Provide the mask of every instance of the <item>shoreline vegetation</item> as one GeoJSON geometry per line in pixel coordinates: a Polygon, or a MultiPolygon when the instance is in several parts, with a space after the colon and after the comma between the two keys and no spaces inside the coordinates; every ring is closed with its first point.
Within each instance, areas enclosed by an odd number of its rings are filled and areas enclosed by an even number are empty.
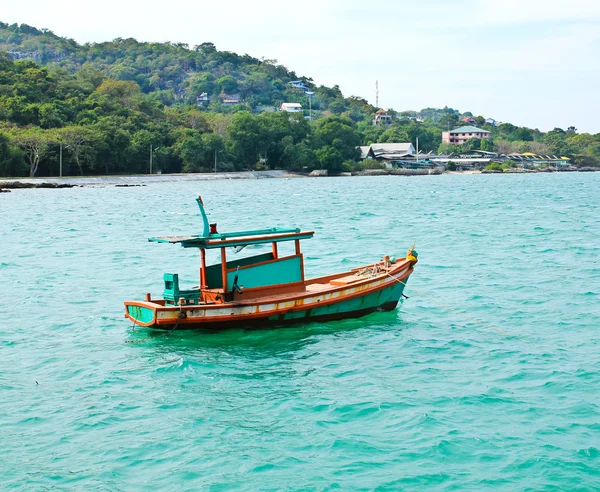
{"type": "Polygon", "coordinates": [[[144,186],[155,183],[195,181],[207,181],[241,179],[282,179],[344,177],[367,176],[429,176],[446,174],[457,175],[490,174],[524,174],[568,172],[594,172],[600,169],[591,167],[590,168],[550,169],[543,169],[527,170],[519,168],[506,171],[481,171],[477,170],[457,171],[449,171],[414,169],[376,169],[359,172],[337,174],[330,177],[325,170],[309,173],[297,173],[284,170],[274,171],[252,171],[221,173],[196,173],[120,175],[108,176],[94,176],[82,177],[78,176],[58,177],[23,178],[19,177],[9,178],[0,178],[0,193],[4,190],[40,188],[45,189],[56,189],[80,187],[127,187],[144,186]]]}
{"type": "MultiPolygon", "coordinates": [[[[196,173],[286,170],[291,173],[327,169],[330,175],[377,171],[398,160],[388,153],[365,159],[363,149],[374,144],[393,144],[407,146],[408,152],[397,152],[397,157],[418,155],[425,161],[432,155],[450,157],[476,152],[499,171],[508,165],[569,163],[577,167],[600,167],[600,134],[581,133],[573,126],[543,132],[448,107],[398,111],[376,107],[360,96],[343,94],[339,86],[327,87],[276,62],[220,50],[210,41],[196,45],[139,42],[131,38],[82,45],[54,34],[51,30],[0,22],[0,176],[47,177],[66,175],[95,176],[196,173]],[[446,138],[444,134],[462,129],[461,138],[446,138]],[[495,162],[492,154],[498,155],[502,162],[495,162]]],[[[466,167],[452,161],[457,168],[466,167]]]]}

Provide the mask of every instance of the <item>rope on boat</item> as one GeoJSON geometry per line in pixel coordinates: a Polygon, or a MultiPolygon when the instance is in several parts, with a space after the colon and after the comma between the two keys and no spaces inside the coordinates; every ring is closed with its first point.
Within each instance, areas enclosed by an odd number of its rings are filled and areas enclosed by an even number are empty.
{"type": "Polygon", "coordinates": [[[182,304],[180,302],[179,307],[179,313],[178,315],[176,324],[174,325],[172,329],[173,331],[176,330],[179,324],[180,320],[186,316],[184,312],[183,314],[182,308],[182,304]]]}
{"type": "MultiPolygon", "coordinates": [[[[413,287],[410,288],[418,294],[447,309],[463,317],[482,326],[502,334],[507,337],[513,337],[525,342],[527,342],[527,340],[521,337],[512,334],[494,327],[495,326],[490,325],[475,318],[465,314],[458,310],[449,306],[418,290],[413,287]]],[[[394,277],[390,274],[386,272],[386,276],[387,275],[397,282],[402,284],[406,287],[407,286],[406,282],[400,280],[394,277]]]]}

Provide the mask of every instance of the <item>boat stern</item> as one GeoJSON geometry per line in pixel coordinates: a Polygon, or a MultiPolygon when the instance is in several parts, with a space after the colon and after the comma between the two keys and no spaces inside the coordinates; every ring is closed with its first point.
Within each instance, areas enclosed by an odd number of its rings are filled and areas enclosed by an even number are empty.
{"type": "Polygon", "coordinates": [[[130,320],[135,324],[139,326],[148,327],[156,325],[157,311],[158,305],[150,302],[134,301],[125,301],[125,317],[130,320]]]}

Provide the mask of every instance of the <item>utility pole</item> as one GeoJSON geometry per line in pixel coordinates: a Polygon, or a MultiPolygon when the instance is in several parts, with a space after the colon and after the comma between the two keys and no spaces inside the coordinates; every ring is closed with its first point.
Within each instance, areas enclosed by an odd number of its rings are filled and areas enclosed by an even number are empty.
{"type": "Polygon", "coordinates": [[[418,144],[418,137],[416,137],[416,162],[418,165],[418,156],[419,152],[418,147],[419,149],[418,144]]]}
{"type": "Polygon", "coordinates": [[[63,161],[62,156],[63,158],[63,152],[62,154],[63,146],[61,142],[60,144],[59,163],[59,177],[62,177],[62,173],[63,169],[62,170],[63,165],[63,161]]]}
{"type": "Polygon", "coordinates": [[[306,93],[307,97],[308,95],[309,103],[309,118],[312,122],[312,104],[311,106],[312,101],[312,97],[315,93],[316,92],[308,91],[306,93]]]}
{"type": "Polygon", "coordinates": [[[223,152],[224,150],[217,151],[216,148],[214,154],[215,154],[214,161],[214,171],[216,174],[217,170],[217,156],[218,154],[223,152]]]}
{"type": "Polygon", "coordinates": [[[150,144],[150,161],[149,174],[152,174],[153,170],[153,153],[159,150],[160,148],[161,147],[153,148],[152,144],[151,146],[150,144]]]}

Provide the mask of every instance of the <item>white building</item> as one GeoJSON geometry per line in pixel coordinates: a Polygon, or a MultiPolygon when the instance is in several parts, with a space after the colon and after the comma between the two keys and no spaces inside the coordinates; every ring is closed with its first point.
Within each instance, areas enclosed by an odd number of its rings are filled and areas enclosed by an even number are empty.
{"type": "Polygon", "coordinates": [[[282,103],[280,107],[280,111],[293,112],[302,112],[302,105],[299,103],[282,103]]]}
{"type": "Polygon", "coordinates": [[[305,83],[304,81],[298,80],[296,81],[292,81],[288,83],[294,88],[300,89],[301,90],[305,92],[309,90],[309,88],[305,83]]]}
{"type": "Polygon", "coordinates": [[[378,159],[391,160],[409,155],[415,155],[415,147],[409,142],[405,143],[374,143],[370,145],[372,158],[378,159]]]}
{"type": "Polygon", "coordinates": [[[393,167],[393,162],[408,158],[415,156],[415,147],[409,142],[405,143],[374,143],[369,146],[362,146],[358,147],[361,153],[361,159],[375,159],[380,161],[388,168],[393,167]]]}

